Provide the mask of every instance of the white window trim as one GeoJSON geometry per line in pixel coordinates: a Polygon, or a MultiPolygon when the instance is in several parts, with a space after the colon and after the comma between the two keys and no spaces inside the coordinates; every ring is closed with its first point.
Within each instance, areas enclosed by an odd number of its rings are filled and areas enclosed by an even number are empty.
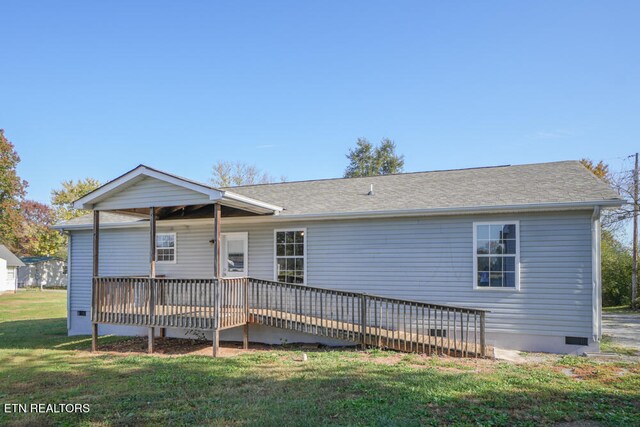
{"type": "Polygon", "coordinates": [[[155,259],[157,264],[176,264],[177,262],[177,234],[174,232],[164,232],[162,233],[156,233],[155,255],[155,259]],[[157,237],[163,235],[169,235],[173,236],[174,242],[174,257],[173,261],[162,261],[158,259],[158,249],[167,249],[165,248],[158,248],[157,245],[157,237]]]}
{"type": "MultiPolygon", "coordinates": [[[[308,250],[307,241],[307,228],[303,227],[297,228],[274,229],[273,240],[273,273],[274,281],[278,281],[278,277],[277,260],[278,259],[277,252],[277,232],[302,231],[304,234],[303,244],[304,246],[304,253],[303,257],[304,263],[304,277],[302,285],[307,285],[307,254],[308,250]]],[[[279,258],[297,258],[300,256],[289,257],[285,256],[279,258]]]]}
{"type": "MultiPolygon", "coordinates": [[[[228,277],[232,278],[237,277],[248,277],[249,265],[248,240],[248,232],[229,232],[225,233],[221,233],[221,242],[224,238],[226,243],[226,239],[235,237],[239,237],[243,238],[244,243],[243,248],[245,256],[245,262],[244,271],[242,276],[224,276],[224,266],[223,269],[223,277],[228,277]]],[[[225,247],[223,246],[220,252],[220,257],[219,262],[222,267],[224,261],[224,257],[225,247]]]]}
{"type": "Polygon", "coordinates": [[[510,220],[506,219],[499,221],[491,221],[473,222],[473,290],[492,292],[516,292],[520,291],[520,220],[510,220]],[[478,267],[477,244],[477,226],[482,225],[502,225],[505,224],[515,224],[516,230],[516,242],[515,265],[515,287],[481,287],[477,285],[478,267]]]}

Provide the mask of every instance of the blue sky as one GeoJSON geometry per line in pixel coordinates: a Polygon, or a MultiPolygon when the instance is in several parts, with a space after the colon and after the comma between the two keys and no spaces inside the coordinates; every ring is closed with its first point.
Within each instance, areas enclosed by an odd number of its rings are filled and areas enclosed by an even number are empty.
{"type": "Polygon", "coordinates": [[[18,172],[30,182],[29,197],[48,202],[50,190],[66,179],[90,176],[106,181],[141,163],[199,180],[207,180],[216,160],[242,160],[290,180],[341,177],[346,165],[345,153],[361,135],[375,142],[384,137],[393,138],[406,158],[406,171],[412,171],[537,162],[591,157],[619,165],[622,157],[640,149],[640,1],[431,2],[335,1],[311,2],[170,1],[50,2],[13,1],[0,4],[0,95],[0,124],[23,158],[18,172]]]}

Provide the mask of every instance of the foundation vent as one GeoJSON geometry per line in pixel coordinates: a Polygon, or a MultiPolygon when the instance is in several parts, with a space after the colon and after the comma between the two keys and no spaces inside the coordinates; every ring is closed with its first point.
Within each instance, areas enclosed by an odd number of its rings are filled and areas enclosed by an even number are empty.
{"type": "Polygon", "coordinates": [[[570,345],[588,346],[588,338],[584,337],[565,337],[565,344],[570,345]]]}

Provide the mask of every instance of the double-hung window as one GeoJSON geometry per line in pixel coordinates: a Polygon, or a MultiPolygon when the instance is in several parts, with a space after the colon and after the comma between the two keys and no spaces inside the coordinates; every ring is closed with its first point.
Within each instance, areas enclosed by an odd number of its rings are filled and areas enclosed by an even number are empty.
{"type": "Polygon", "coordinates": [[[305,283],[306,262],[305,264],[306,244],[305,228],[295,230],[275,230],[275,279],[280,282],[301,284],[305,283]]]}
{"type": "Polygon", "coordinates": [[[473,224],[474,230],[474,289],[519,289],[519,221],[503,221],[501,222],[477,222],[473,224]]]}
{"type": "Polygon", "coordinates": [[[162,263],[176,263],[176,233],[156,233],[156,261],[162,263]]]}

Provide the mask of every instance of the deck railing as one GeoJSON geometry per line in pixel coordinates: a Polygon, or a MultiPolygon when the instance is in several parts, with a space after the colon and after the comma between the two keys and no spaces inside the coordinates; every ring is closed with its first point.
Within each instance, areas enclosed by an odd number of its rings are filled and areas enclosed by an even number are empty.
{"type": "Polygon", "coordinates": [[[212,279],[180,279],[133,277],[100,277],[93,280],[93,300],[92,321],[96,323],[119,324],[137,326],[169,327],[204,330],[224,329],[246,324],[248,316],[247,310],[248,278],[212,279]]]}
{"type": "Polygon", "coordinates": [[[137,277],[98,277],[93,280],[93,299],[92,322],[166,328],[180,328],[204,330],[220,330],[254,323],[355,342],[364,345],[410,352],[446,354],[454,356],[475,357],[486,355],[485,331],[485,310],[436,304],[323,288],[247,278],[203,279],[180,279],[137,277]]]}
{"type": "Polygon", "coordinates": [[[486,356],[485,333],[485,311],[476,309],[436,304],[323,288],[261,280],[250,278],[250,322],[294,330],[321,336],[357,342],[364,345],[410,352],[445,354],[453,356],[486,356]]]}

